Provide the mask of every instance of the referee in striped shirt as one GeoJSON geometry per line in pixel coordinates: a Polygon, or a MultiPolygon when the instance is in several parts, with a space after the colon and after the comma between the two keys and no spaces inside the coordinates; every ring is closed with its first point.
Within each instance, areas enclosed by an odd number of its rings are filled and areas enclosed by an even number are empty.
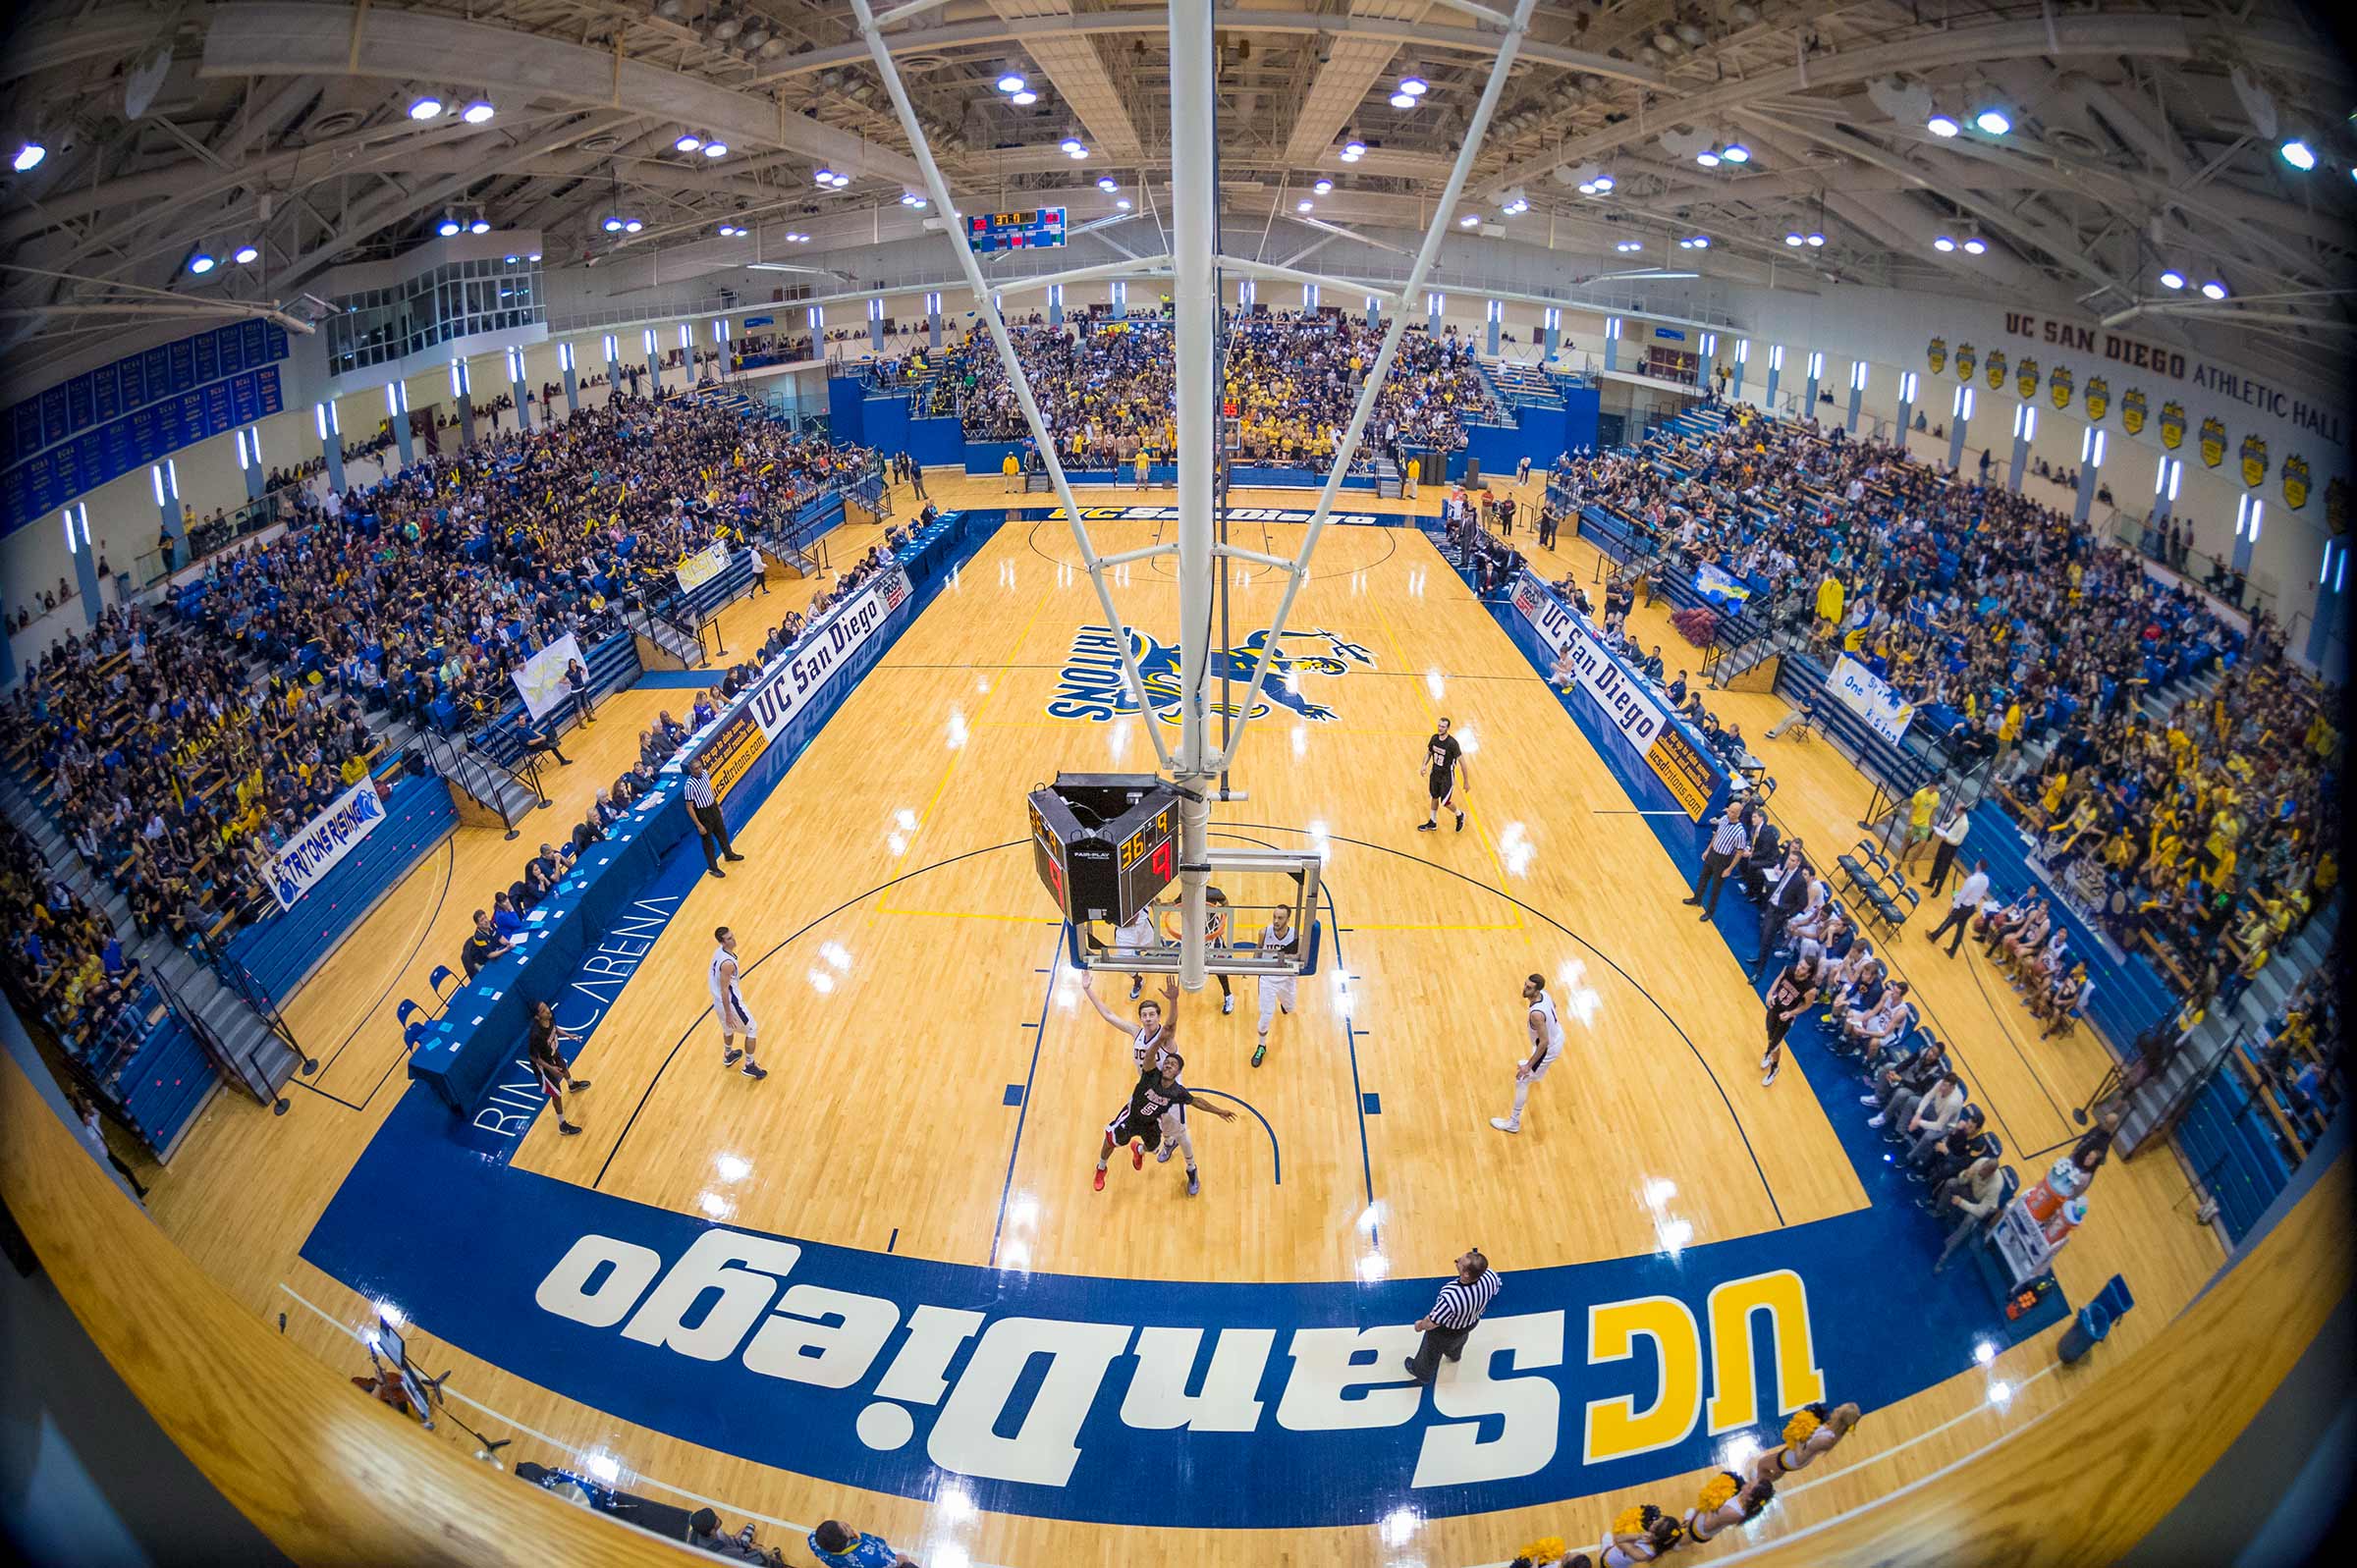
{"type": "Polygon", "coordinates": [[[1750,851],[1753,837],[1748,804],[1730,800],[1703,856],[1700,877],[1693,893],[1683,901],[1688,905],[1702,907],[1701,921],[1711,920],[1726,873],[1750,851]]]}
{"type": "Polygon", "coordinates": [[[1486,1257],[1477,1247],[1456,1259],[1457,1277],[1442,1287],[1431,1311],[1414,1325],[1423,1337],[1417,1353],[1405,1361],[1406,1370],[1420,1384],[1432,1384],[1442,1355],[1453,1361],[1459,1359],[1465,1341],[1502,1286],[1501,1277],[1490,1269],[1486,1257]]]}
{"type": "Polygon", "coordinates": [[[687,763],[685,792],[706,860],[709,874],[714,877],[725,877],[726,873],[720,869],[719,860],[740,861],[745,858],[733,849],[723,814],[717,805],[704,761],[698,757],[687,763]]]}

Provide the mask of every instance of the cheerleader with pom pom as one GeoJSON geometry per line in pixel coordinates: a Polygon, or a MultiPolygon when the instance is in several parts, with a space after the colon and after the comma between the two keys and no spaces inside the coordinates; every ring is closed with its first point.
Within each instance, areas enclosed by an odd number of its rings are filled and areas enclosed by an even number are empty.
{"type": "Polygon", "coordinates": [[[1687,1538],[1698,1543],[1708,1541],[1725,1529],[1748,1523],[1774,1498],[1774,1481],[1763,1475],[1747,1482],[1733,1471],[1721,1471],[1705,1484],[1698,1498],[1697,1507],[1685,1516],[1687,1538]]]}
{"type": "Polygon", "coordinates": [[[1812,1402],[1793,1414],[1783,1429],[1783,1445],[1762,1455],[1754,1466],[1754,1475],[1774,1481],[1791,1472],[1801,1470],[1823,1454],[1832,1450],[1857,1425],[1861,1412],[1854,1402],[1830,1408],[1822,1402],[1812,1402]]]}
{"type": "Polygon", "coordinates": [[[1651,1562],[1678,1544],[1684,1534],[1682,1522],[1648,1503],[1626,1508],[1615,1519],[1610,1537],[1601,1544],[1596,1568],[1631,1568],[1651,1562]]]}

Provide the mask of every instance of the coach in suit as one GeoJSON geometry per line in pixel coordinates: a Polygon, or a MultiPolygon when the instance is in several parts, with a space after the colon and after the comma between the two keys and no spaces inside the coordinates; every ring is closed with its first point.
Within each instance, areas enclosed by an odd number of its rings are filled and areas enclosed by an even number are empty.
{"type": "Polygon", "coordinates": [[[1800,840],[1786,840],[1784,860],[1781,868],[1767,878],[1766,901],[1762,911],[1762,934],[1759,948],[1749,967],[1755,979],[1774,950],[1786,923],[1807,904],[1810,877],[1802,859],[1800,840]]]}
{"type": "Polygon", "coordinates": [[[1431,1311],[1413,1326],[1423,1335],[1418,1351],[1404,1362],[1407,1372],[1421,1384],[1433,1383],[1440,1358],[1458,1359],[1467,1338],[1503,1283],[1477,1247],[1456,1259],[1456,1277],[1442,1287],[1431,1311]]]}

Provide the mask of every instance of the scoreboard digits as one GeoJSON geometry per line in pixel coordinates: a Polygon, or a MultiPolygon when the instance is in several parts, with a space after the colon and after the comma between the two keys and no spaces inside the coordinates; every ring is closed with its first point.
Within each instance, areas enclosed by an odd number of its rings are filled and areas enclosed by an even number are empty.
{"type": "Polygon", "coordinates": [[[1177,875],[1178,795],[1168,784],[1153,775],[1065,775],[1053,786],[1031,792],[1027,801],[1036,872],[1066,918],[1076,923],[1095,921],[1126,922],[1158,896],[1177,875]]]}
{"type": "Polygon", "coordinates": [[[973,215],[964,219],[969,248],[984,253],[1005,249],[1029,249],[1061,246],[1066,243],[1066,208],[1056,207],[973,215]]]}

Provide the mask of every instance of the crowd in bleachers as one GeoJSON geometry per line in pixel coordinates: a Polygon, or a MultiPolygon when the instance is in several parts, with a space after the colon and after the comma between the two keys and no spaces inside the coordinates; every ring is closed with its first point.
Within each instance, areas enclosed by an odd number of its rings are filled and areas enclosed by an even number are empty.
{"type": "Polygon", "coordinates": [[[1602,507],[1688,574],[1708,564],[1752,590],[1747,609],[1776,621],[1805,622],[1825,663],[1846,652],[1916,707],[1942,766],[1992,787],[2016,810],[2050,871],[2124,946],[2148,938],[2187,992],[2206,998],[2252,974],[2337,886],[2339,741],[2322,686],[2284,661],[2281,629],[2261,612],[2246,631],[2188,584],[2162,578],[2050,507],[1909,459],[1899,448],[1744,412],[1707,436],[1671,442],[1652,452],[1562,460],[1558,481],[1577,502],[1602,507]],[[2217,684],[2157,720],[2143,709],[2146,692],[2217,671],[2217,684]]]}
{"type": "Polygon", "coordinates": [[[0,918],[8,933],[0,983],[21,1017],[42,1019],[73,1054],[84,1055],[105,1037],[139,1026],[140,970],[105,913],[78,895],[44,864],[33,844],[12,824],[0,823],[0,918]]]}
{"type": "Polygon", "coordinates": [[[45,652],[0,711],[0,744],[53,788],[64,827],[84,858],[124,892],[141,935],[215,933],[241,910],[263,907],[267,860],[288,835],[368,775],[382,748],[367,716],[379,710],[447,730],[472,727],[509,704],[512,671],[534,650],[571,631],[587,647],[631,604],[668,598],[677,561],[718,537],[755,537],[821,486],[867,465],[867,455],[687,403],[621,400],[548,430],[500,433],[460,454],[428,458],[373,488],[320,498],[304,490],[300,524],[267,544],[243,544],[212,558],[162,613],[117,607],[45,652]]]}
{"type": "MultiPolygon", "coordinates": [[[[1155,460],[1171,461],[1176,447],[1174,357],[1169,325],[1159,317],[1113,318],[1105,313],[1074,312],[1060,327],[1033,320],[1009,326],[1016,352],[1064,461],[1072,467],[1107,468],[1129,462],[1142,451],[1155,460]]],[[[1380,346],[1382,333],[1343,313],[1228,313],[1222,413],[1235,421],[1231,450],[1241,463],[1317,466],[1331,460],[1380,346]]],[[[1402,467],[1410,449],[1450,452],[1466,445],[1466,424],[1510,422],[1480,369],[1469,339],[1411,330],[1403,335],[1353,466],[1363,470],[1385,456],[1402,467]]],[[[1027,440],[1027,426],[986,330],[976,327],[960,343],[929,357],[921,351],[877,366],[879,385],[902,385],[917,371],[936,371],[919,415],[958,413],[969,440],[1027,440]]]]}

